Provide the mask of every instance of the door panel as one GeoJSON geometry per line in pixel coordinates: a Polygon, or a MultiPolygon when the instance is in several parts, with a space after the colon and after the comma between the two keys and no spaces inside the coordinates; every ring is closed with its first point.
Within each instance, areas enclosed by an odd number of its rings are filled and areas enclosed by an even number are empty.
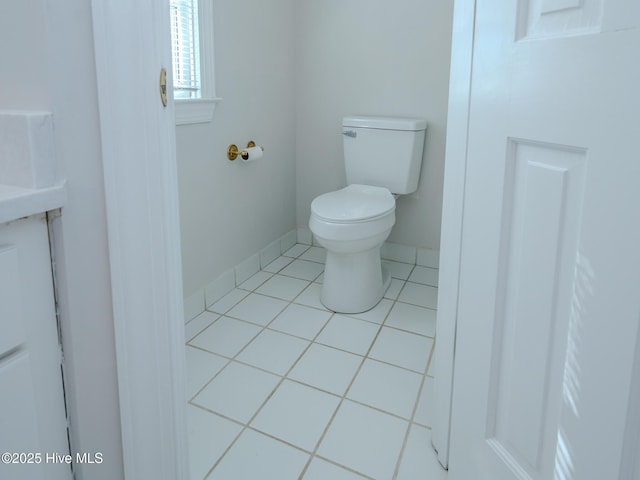
{"type": "Polygon", "coordinates": [[[640,266],[640,168],[636,146],[640,128],[640,64],[636,57],[640,41],[637,5],[625,0],[520,0],[477,1],[476,12],[461,252],[451,446],[450,477],[454,479],[548,479],[575,480],[630,478],[621,463],[633,380],[632,369],[638,341],[640,266]]]}
{"type": "Polygon", "coordinates": [[[548,446],[554,442],[548,435],[557,427],[556,411],[560,376],[556,374],[566,355],[566,335],[571,306],[570,295],[577,250],[576,242],[584,183],[585,154],[583,150],[557,146],[531,144],[523,141],[508,140],[500,246],[496,314],[494,328],[494,347],[490,376],[487,436],[492,439],[492,447],[508,461],[522,465],[531,478],[545,478],[544,473],[550,470],[548,446]]]}

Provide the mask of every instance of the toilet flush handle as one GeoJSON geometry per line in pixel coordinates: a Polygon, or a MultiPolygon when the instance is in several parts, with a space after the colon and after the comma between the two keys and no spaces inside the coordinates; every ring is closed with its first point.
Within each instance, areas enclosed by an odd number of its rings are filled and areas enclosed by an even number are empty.
{"type": "Polygon", "coordinates": [[[358,135],[357,134],[356,131],[348,130],[347,131],[343,131],[342,134],[349,137],[354,138],[358,135]]]}

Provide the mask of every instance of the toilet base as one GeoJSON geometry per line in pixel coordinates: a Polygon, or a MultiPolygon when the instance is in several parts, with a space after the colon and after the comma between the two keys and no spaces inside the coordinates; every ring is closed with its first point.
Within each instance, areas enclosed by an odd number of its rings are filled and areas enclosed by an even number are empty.
{"type": "Polygon", "coordinates": [[[359,313],[369,310],[379,303],[390,284],[391,278],[389,272],[381,266],[380,251],[380,246],[363,252],[353,253],[338,253],[327,251],[323,284],[321,292],[321,301],[324,306],[333,311],[341,313],[359,313]]]}

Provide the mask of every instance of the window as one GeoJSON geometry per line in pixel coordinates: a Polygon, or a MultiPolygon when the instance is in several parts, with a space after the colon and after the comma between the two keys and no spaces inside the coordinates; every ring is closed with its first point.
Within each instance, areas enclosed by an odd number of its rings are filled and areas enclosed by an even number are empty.
{"type": "Polygon", "coordinates": [[[214,90],[213,59],[213,15],[212,0],[170,0],[171,37],[173,72],[173,89],[175,105],[176,124],[180,125],[184,124],[201,123],[211,121],[215,105],[220,99],[215,97],[214,90]]]}
{"type": "Polygon", "coordinates": [[[199,45],[197,6],[194,0],[171,0],[170,4],[171,12],[171,34],[174,92],[174,99],[197,98],[201,96],[200,84],[199,45]]]}

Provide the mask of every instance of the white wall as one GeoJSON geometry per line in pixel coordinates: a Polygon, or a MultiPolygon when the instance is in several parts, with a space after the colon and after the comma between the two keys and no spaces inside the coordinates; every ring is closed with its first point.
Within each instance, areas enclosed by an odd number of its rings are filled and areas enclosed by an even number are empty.
{"type": "Polygon", "coordinates": [[[348,2],[337,0],[215,0],[216,94],[224,99],[217,107],[212,123],[177,127],[184,282],[184,292],[187,297],[294,227],[308,227],[310,201],[317,195],[345,185],[340,119],[348,113],[425,116],[429,124],[419,191],[397,201],[397,222],[389,240],[396,243],[439,249],[452,8],[452,2],[439,0],[352,0],[348,2]],[[244,165],[226,160],[226,148],[231,142],[240,145],[251,139],[266,147],[264,162],[244,165]]]}
{"type": "Polygon", "coordinates": [[[297,225],[308,225],[310,202],[319,194],[344,186],[346,181],[342,151],[341,118],[349,114],[367,114],[421,116],[427,118],[428,128],[419,189],[412,195],[397,199],[397,222],[388,241],[420,247],[439,249],[448,85],[453,1],[442,0],[310,0],[297,0],[296,5],[296,161],[297,225]]]}
{"type": "Polygon", "coordinates": [[[184,282],[184,294],[188,296],[295,227],[294,94],[294,0],[214,0],[216,94],[224,99],[217,105],[212,123],[177,127],[177,143],[184,282]],[[233,143],[243,148],[250,139],[266,148],[262,162],[244,165],[238,160],[231,162],[226,158],[227,145],[233,143]]]}
{"type": "Polygon", "coordinates": [[[4,46],[0,51],[0,109],[39,109],[53,111],[58,163],[68,183],[68,201],[56,230],[56,250],[66,372],[66,394],[72,430],[72,446],[79,452],[102,452],[105,460],[102,465],[83,465],[77,467],[77,479],[122,479],[122,459],[108,260],[95,74],[90,3],[85,0],[22,0],[18,2],[5,2],[0,19],[0,42],[4,46]]]}

